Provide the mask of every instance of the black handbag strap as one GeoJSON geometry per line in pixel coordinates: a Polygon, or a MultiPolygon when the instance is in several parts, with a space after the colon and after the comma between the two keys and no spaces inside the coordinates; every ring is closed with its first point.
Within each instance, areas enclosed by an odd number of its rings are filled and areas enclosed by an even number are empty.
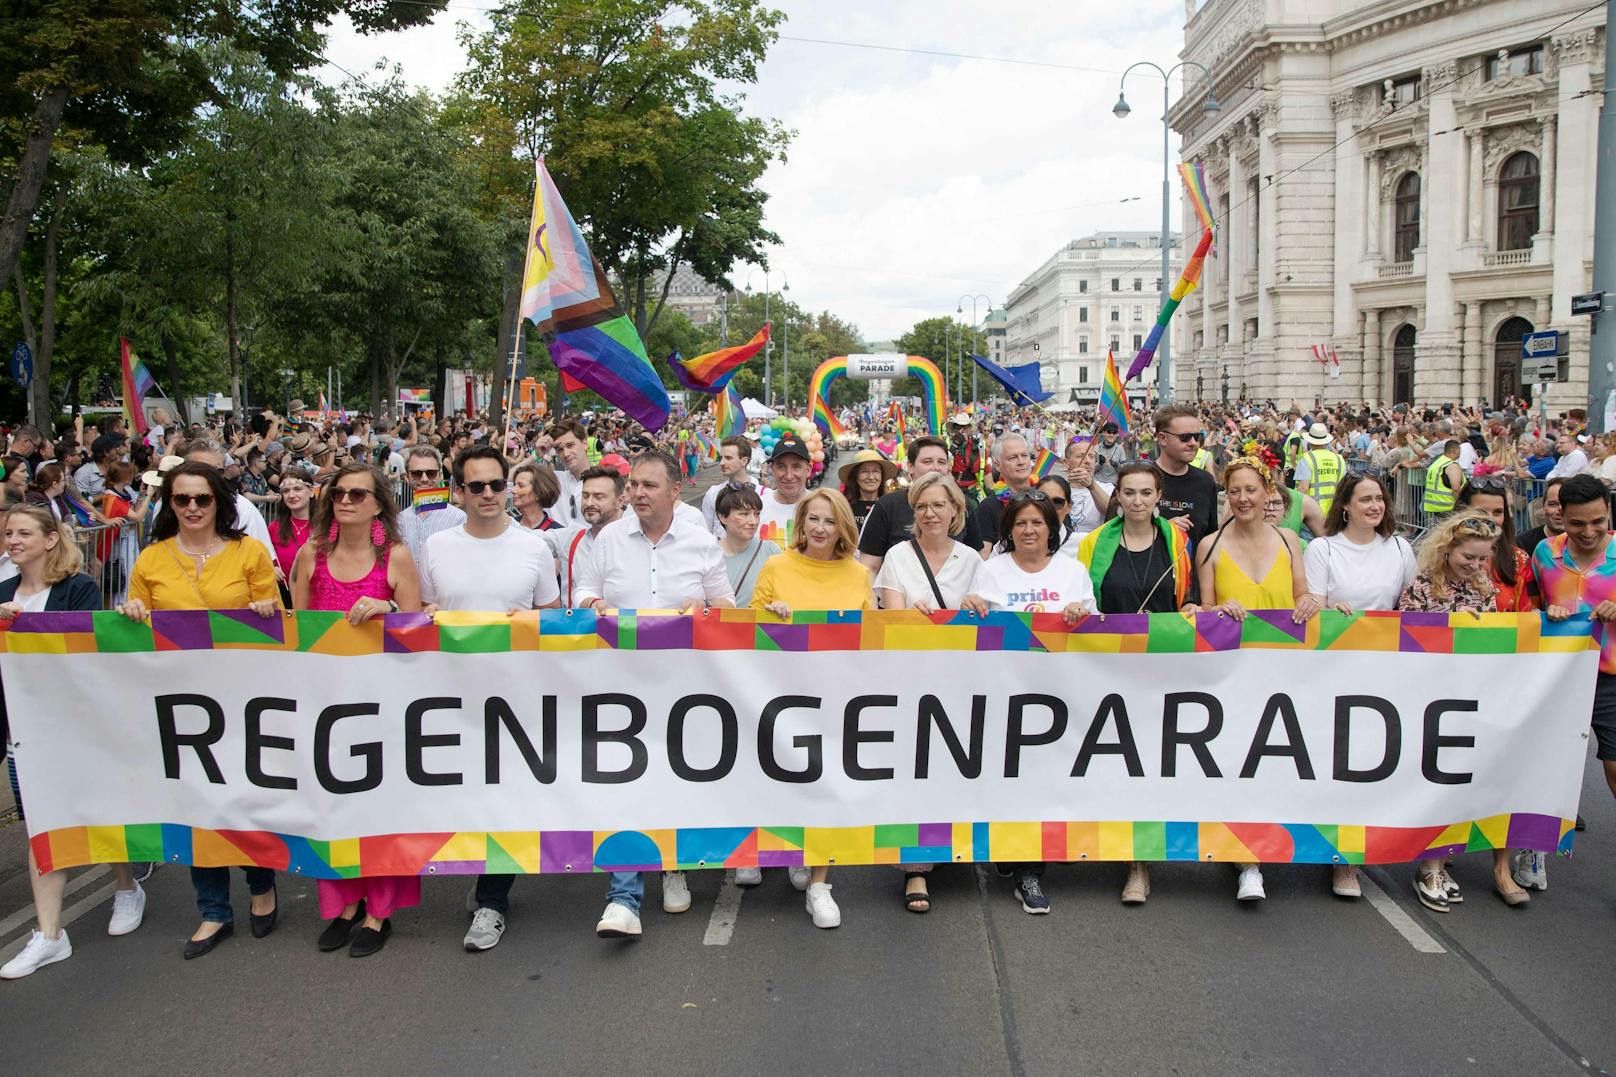
{"type": "Polygon", "coordinates": [[[928,563],[924,552],[920,546],[917,538],[911,538],[910,543],[930,586],[933,594],[936,599],[939,609],[946,609],[947,605],[936,579],[928,563]]]}

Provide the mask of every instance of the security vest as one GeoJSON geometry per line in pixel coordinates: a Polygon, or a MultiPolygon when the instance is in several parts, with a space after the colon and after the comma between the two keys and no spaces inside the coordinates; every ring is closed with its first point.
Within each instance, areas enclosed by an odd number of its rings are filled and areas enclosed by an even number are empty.
{"type": "Polygon", "coordinates": [[[1447,483],[1445,472],[1448,466],[1456,462],[1448,458],[1445,453],[1440,455],[1426,468],[1424,493],[1422,500],[1422,508],[1428,515],[1438,515],[1452,510],[1456,503],[1456,492],[1447,483]]]}
{"type": "Polygon", "coordinates": [[[1311,449],[1302,455],[1309,463],[1311,474],[1309,494],[1319,503],[1322,512],[1328,513],[1338,485],[1346,470],[1345,462],[1339,454],[1327,449],[1311,449]]]}
{"type": "Polygon", "coordinates": [[[1298,432],[1292,432],[1285,439],[1283,443],[1284,464],[1288,468],[1294,468],[1302,440],[1302,435],[1298,432]]]}
{"type": "Polygon", "coordinates": [[[1213,456],[1209,449],[1203,447],[1200,448],[1191,462],[1191,466],[1210,472],[1213,465],[1213,456]]]}
{"type": "Polygon", "coordinates": [[[599,464],[603,455],[599,438],[593,435],[589,435],[586,441],[586,456],[592,466],[599,464]]]}

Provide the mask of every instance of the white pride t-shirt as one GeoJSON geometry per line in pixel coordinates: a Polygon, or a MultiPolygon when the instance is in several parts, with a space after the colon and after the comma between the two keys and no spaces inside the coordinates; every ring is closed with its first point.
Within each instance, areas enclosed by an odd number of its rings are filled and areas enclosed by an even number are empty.
{"type": "Polygon", "coordinates": [[[971,590],[996,610],[1059,613],[1074,601],[1093,613],[1097,607],[1087,567],[1074,557],[1056,555],[1040,572],[1028,573],[1019,567],[1010,553],[1001,553],[992,557],[977,570],[971,590]]]}
{"type": "Polygon", "coordinates": [[[426,540],[424,561],[420,568],[423,603],[435,603],[445,610],[503,611],[539,608],[559,597],[554,553],[541,534],[512,523],[497,537],[489,539],[473,538],[462,525],[433,534],[426,540]]]}

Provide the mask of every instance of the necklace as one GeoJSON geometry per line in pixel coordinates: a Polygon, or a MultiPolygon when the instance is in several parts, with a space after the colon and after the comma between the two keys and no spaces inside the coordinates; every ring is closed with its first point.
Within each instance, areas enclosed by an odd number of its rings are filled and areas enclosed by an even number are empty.
{"type": "Polygon", "coordinates": [[[1143,551],[1135,551],[1128,547],[1124,535],[1122,544],[1124,549],[1131,554],[1144,553],[1144,566],[1140,568],[1137,557],[1126,558],[1130,575],[1133,580],[1137,594],[1144,595],[1147,588],[1147,583],[1150,579],[1159,535],[1153,534],[1149,546],[1143,551]]]}
{"type": "Polygon", "coordinates": [[[194,551],[187,549],[176,535],[174,542],[178,549],[188,556],[199,560],[199,567],[203,567],[207,562],[217,551],[216,546],[203,551],[194,551]]]}

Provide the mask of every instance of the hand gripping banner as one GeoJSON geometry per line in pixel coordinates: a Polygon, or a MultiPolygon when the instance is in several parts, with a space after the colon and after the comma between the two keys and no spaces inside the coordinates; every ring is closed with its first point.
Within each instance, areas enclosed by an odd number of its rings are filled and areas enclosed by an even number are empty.
{"type": "Polygon", "coordinates": [[[1298,627],[1287,612],[1251,614],[1242,625],[1213,614],[1092,617],[1069,630],[1057,614],[798,613],[792,624],[753,612],[712,610],[692,617],[661,612],[395,615],[354,629],[333,613],[157,612],[146,625],[109,613],[22,614],[0,637],[0,662],[32,846],[42,869],[136,859],[207,865],[255,864],[315,877],[924,862],[1138,860],[1376,863],[1507,846],[1569,851],[1586,752],[1598,649],[1586,619],[1553,624],[1533,615],[1323,614],[1298,627]]]}

